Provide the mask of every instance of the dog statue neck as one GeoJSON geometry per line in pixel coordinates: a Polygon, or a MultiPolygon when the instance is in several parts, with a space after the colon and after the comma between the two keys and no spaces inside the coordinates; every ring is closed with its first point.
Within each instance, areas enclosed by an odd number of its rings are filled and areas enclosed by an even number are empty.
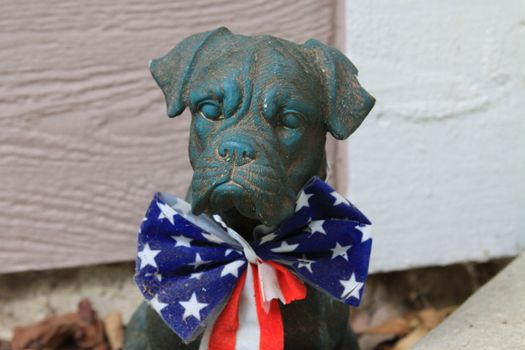
{"type": "Polygon", "coordinates": [[[225,212],[221,213],[221,217],[227,225],[240,234],[245,239],[248,241],[251,241],[257,238],[255,233],[259,231],[255,228],[262,227],[262,223],[258,220],[247,217],[242,215],[235,207],[225,212]]]}

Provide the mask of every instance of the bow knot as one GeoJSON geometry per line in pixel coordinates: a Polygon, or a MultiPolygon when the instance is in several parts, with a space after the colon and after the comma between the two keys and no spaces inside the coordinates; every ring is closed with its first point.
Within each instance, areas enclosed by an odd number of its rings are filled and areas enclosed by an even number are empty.
{"type": "Polygon", "coordinates": [[[229,236],[239,243],[242,248],[243,253],[247,260],[251,263],[259,263],[263,260],[259,258],[254,250],[251,246],[241,235],[231,228],[227,226],[219,215],[213,215],[213,219],[221,225],[225,229],[229,236]]]}

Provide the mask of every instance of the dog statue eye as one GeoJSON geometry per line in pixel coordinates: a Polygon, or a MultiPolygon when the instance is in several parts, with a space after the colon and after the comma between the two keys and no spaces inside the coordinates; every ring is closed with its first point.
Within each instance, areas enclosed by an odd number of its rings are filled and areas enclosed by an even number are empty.
{"type": "Polygon", "coordinates": [[[222,112],[221,107],[217,102],[208,100],[203,102],[199,104],[198,109],[202,116],[208,119],[213,120],[218,120],[222,116],[222,112]]]}
{"type": "Polygon", "coordinates": [[[294,111],[286,111],[282,116],[281,122],[284,127],[291,129],[296,129],[300,127],[301,125],[301,117],[299,113],[294,111]]]}

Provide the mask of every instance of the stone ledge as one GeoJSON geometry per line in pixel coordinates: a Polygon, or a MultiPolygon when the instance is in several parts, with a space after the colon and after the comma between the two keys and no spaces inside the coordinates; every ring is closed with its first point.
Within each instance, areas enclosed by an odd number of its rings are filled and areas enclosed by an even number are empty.
{"type": "Polygon", "coordinates": [[[473,349],[496,350],[505,349],[509,350],[518,349],[525,349],[525,254],[523,254],[466,301],[463,305],[440,325],[414,346],[413,350],[440,350],[473,349]]]}

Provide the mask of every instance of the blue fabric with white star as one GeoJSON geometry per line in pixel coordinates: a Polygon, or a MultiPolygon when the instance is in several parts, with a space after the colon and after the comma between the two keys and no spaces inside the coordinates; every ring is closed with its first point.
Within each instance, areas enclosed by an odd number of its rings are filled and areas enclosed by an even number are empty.
{"type": "MultiPolygon", "coordinates": [[[[205,215],[193,216],[189,204],[173,196],[157,192],[149,206],[138,236],[138,254],[135,280],[141,292],[170,328],[185,341],[192,341],[222,310],[248,263],[240,244],[229,237],[227,231],[205,215]],[[221,231],[218,235],[208,231],[209,225],[218,227],[221,231]]],[[[251,243],[252,248],[261,259],[274,261],[285,266],[303,281],[342,302],[354,306],[359,305],[367,275],[372,242],[370,235],[370,222],[358,209],[321,179],[315,177],[308,182],[298,196],[295,214],[284,222],[273,232],[251,243]]]]}

